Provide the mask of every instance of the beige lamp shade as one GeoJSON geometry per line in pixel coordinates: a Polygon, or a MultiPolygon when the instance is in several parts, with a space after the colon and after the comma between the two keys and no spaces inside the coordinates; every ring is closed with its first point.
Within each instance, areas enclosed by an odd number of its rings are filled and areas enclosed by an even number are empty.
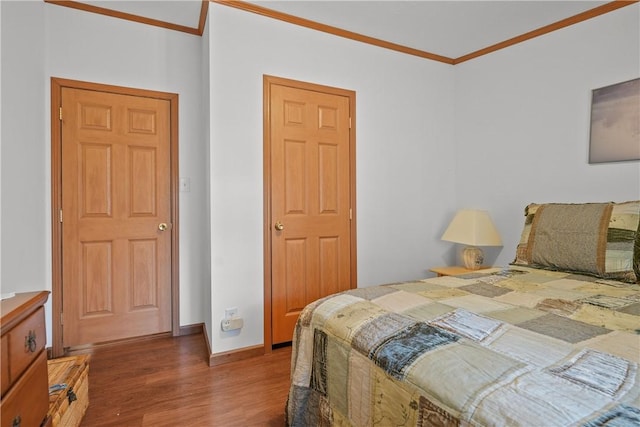
{"type": "Polygon", "coordinates": [[[468,245],[472,247],[465,248],[462,254],[465,267],[471,270],[476,270],[480,268],[484,261],[483,251],[475,246],[501,246],[502,242],[501,238],[487,211],[467,209],[458,211],[442,236],[442,240],[468,245]]]}
{"type": "Polygon", "coordinates": [[[442,240],[474,246],[502,246],[502,241],[500,235],[489,215],[488,211],[467,209],[458,211],[442,236],[442,240]]]}

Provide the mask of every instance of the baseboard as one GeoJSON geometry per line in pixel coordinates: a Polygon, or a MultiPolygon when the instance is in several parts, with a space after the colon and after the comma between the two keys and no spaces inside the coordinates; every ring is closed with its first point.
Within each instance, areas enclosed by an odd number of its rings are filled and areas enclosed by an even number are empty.
{"type": "Polygon", "coordinates": [[[252,346],[214,354],[211,351],[211,345],[209,341],[209,336],[207,332],[206,324],[202,324],[202,332],[207,350],[208,354],[208,365],[211,367],[217,366],[254,357],[265,355],[264,346],[262,345],[252,346]]]}
{"type": "Polygon", "coordinates": [[[206,324],[203,324],[202,327],[203,338],[205,342],[206,350],[206,359],[204,360],[207,360],[209,366],[213,366],[211,364],[211,355],[212,355],[208,332],[207,331],[206,324]]]}
{"type": "Polygon", "coordinates": [[[198,334],[204,334],[204,323],[197,323],[199,324],[195,324],[180,326],[178,334],[178,336],[182,336],[198,334]]]}
{"type": "Polygon", "coordinates": [[[262,345],[247,347],[220,353],[210,354],[209,359],[209,366],[211,367],[246,359],[264,355],[264,346],[262,345]]]}

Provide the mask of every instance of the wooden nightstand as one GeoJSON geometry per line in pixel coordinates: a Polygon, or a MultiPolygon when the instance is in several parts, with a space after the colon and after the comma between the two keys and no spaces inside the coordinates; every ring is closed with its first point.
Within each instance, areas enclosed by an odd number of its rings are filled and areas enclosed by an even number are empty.
{"type": "Polygon", "coordinates": [[[492,268],[488,266],[483,266],[477,270],[473,270],[460,266],[442,266],[440,267],[435,267],[428,270],[435,273],[436,273],[438,277],[445,276],[452,276],[472,273],[477,272],[484,269],[492,268]]]}

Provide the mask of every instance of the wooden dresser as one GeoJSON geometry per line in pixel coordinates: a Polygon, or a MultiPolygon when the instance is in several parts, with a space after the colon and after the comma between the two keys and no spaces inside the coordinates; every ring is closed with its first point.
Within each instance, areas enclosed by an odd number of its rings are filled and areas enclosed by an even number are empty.
{"type": "Polygon", "coordinates": [[[45,424],[49,404],[48,391],[47,357],[45,348],[46,340],[44,305],[49,295],[48,291],[21,293],[1,301],[1,351],[0,380],[1,384],[0,427],[35,427],[45,424]]]}

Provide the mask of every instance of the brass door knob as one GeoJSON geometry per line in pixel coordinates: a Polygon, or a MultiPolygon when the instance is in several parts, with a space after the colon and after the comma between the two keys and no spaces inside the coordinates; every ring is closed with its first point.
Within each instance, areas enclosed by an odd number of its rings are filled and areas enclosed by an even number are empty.
{"type": "Polygon", "coordinates": [[[275,230],[278,231],[282,231],[284,229],[284,225],[281,222],[277,221],[274,226],[275,230]]]}
{"type": "Polygon", "coordinates": [[[168,227],[166,223],[161,223],[158,225],[158,229],[161,231],[163,231],[167,230],[168,227]]]}

